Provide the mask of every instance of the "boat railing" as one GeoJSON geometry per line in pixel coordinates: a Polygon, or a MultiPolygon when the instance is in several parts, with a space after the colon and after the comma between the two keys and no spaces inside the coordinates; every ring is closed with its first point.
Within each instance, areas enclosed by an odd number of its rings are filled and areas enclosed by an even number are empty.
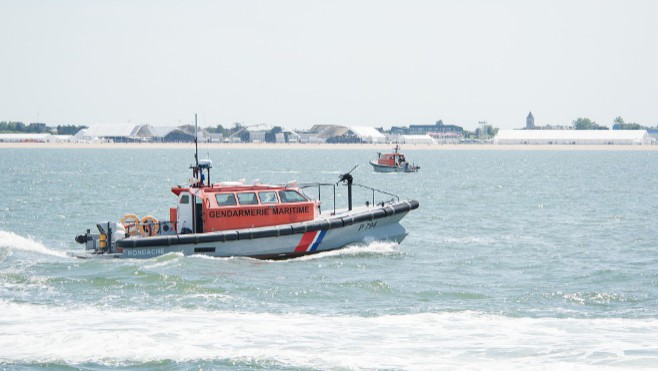
{"type": "MultiPolygon", "coordinates": [[[[336,214],[336,183],[308,183],[299,185],[299,189],[304,189],[317,188],[317,200],[320,201],[322,200],[322,189],[325,188],[330,187],[331,189],[333,200],[333,211],[332,215],[336,214]]],[[[391,201],[398,201],[401,199],[395,194],[378,189],[368,186],[356,183],[353,183],[352,186],[356,186],[371,191],[372,201],[370,205],[374,206],[376,205],[375,198],[377,194],[380,194],[392,197],[391,201]]],[[[383,206],[386,202],[379,202],[383,206]]],[[[367,201],[365,205],[369,205],[367,201]]],[[[344,186],[348,186],[345,183],[344,186]]]]}
{"type": "Polygon", "coordinates": [[[393,197],[392,201],[394,199],[399,202],[400,198],[396,195],[392,193],[380,190],[375,188],[360,184],[356,183],[353,183],[352,186],[357,186],[362,188],[367,189],[372,191],[372,204],[375,205],[375,193],[380,193],[389,196],[393,197]]]}
{"type": "MultiPolygon", "coordinates": [[[[333,200],[333,211],[332,215],[335,215],[336,211],[336,184],[334,183],[305,183],[307,184],[303,184],[299,185],[299,188],[302,189],[313,188],[317,188],[318,195],[317,196],[317,200],[321,202],[321,191],[322,187],[330,187],[332,188],[333,200]]],[[[320,207],[321,208],[321,204],[320,207]]]]}

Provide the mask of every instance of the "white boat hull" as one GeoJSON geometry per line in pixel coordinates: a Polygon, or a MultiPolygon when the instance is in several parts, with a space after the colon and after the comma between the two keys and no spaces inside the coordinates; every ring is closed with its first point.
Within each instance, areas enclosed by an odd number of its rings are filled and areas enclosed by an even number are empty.
{"type": "Polygon", "coordinates": [[[408,172],[418,172],[419,167],[411,165],[407,163],[401,166],[387,166],[378,164],[376,160],[371,160],[370,163],[373,167],[375,172],[385,173],[408,172]]]}

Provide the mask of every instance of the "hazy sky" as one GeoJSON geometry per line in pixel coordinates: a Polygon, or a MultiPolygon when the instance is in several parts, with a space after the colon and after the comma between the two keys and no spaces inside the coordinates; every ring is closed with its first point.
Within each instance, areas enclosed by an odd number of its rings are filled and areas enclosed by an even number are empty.
{"type": "Polygon", "coordinates": [[[0,121],[46,122],[50,125],[135,122],[165,127],[191,122],[196,112],[202,125],[269,124],[301,129],[317,124],[376,126],[431,124],[440,119],[473,131],[481,120],[503,129],[521,128],[530,109],[538,125],[565,124],[584,116],[609,127],[616,116],[648,126],[658,125],[658,0],[621,0],[417,1],[413,0],[281,1],[164,1],[160,0],[104,1],[61,1],[0,0],[0,121]]]}

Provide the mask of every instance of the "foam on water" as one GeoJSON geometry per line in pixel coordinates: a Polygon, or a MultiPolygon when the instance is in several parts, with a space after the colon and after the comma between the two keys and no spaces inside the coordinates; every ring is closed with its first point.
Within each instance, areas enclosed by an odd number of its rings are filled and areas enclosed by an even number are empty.
{"type": "Polygon", "coordinates": [[[395,242],[377,241],[366,244],[356,244],[347,246],[344,248],[305,256],[295,259],[301,261],[317,259],[321,259],[329,257],[346,256],[382,255],[386,255],[401,254],[401,252],[396,249],[399,245],[395,242]]]}
{"type": "Polygon", "coordinates": [[[248,359],[271,362],[294,367],[378,369],[383,368],[429,369],[438,366],[450,367],[507,366],[534,368],[547,368],[561,363],[582,368],[588,366],[647,366],[658,362],[658,319],[595,319],[513,318],[470,312],[410,314],[373,317],[345,316],[320,316],[304,313],[279,314],[192,310],[105,310],[95,307],[56,307],[0,302],[0,360],[5,363],[62,362],[71,365],[92,362],[104,364],[139,363],[167,360],[178,362],[188,362],[199,359],[217,361],[248,359]]]}
{"type": "Polygon", "coordinates": [[[23,237],[12,232],[0,231],[0,249],[4,248],[10,251],[17,250],[41,254],[62,257],[66,257],[66,253],[53,250],[29,237],[23,237]]]}

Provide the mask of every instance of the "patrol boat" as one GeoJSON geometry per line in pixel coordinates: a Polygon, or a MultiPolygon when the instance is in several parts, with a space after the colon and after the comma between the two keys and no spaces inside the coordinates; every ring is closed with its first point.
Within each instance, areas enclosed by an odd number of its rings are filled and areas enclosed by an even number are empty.
{"type": "Polygon", "coordinates": [[[338,183],[322,183],[274,185],[248,184],[241,182],[210,183],[211,160],[198,160],[198,146],[194,163],[191,167],[193,175],[190,186],[175,186],[171,190],[177,198],[176,206],[169,209],[169,216],[163,219],[150,216],[140,218],[134,214],[127,214],[117,222],[97,223],[95,232],[90,229],[74,238],[85,247],[85,251],[67,253],[78,258],[149,258],[169,253],[181,253],[185,255],[201,254],[216,257],[242,256],[263,259],[287,259],[342,248],[349,244],[382,240],[401,242],[408,234],[399,221],[409,212],[419,207],[417,200],[402,200],[393,194],[355,183],[351,171],[340,176],[338,183]],[[355,186],[367,189],[369,199],[364,205],[357,207],[352,206],[352,191],[355,186]],[[347,209],[336,210],[336,187],[341,184],[347,187],[347,209]],[[333,207],[325,211],[321,206],[322,189],[327,194],[327,187],[333,190],[333,207]],[[317,191],[317,199],[306,195],[317,191]]]}
{"type": "Polygon", "coordinates": [[[399,153],[400,146],[396,145],[393,153],[378,153],[378,158],[375,160],[371,160],[370,163],[373,167],[375,172],[389,173],[396,172],[406,172],[404,173],[417,172],[421,167],[408,163],[403,153],[399,153]]]}

